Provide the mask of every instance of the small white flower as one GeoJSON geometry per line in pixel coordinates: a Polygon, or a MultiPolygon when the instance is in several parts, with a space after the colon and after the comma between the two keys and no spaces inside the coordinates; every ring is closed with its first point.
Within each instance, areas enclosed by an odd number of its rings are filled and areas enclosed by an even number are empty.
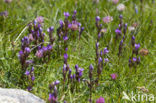
{"type": "Polygon", "coordinates": [[[118,12],[119,11],[123,11],[125,9],[125,5],[123,4],[119,4],[117,7],[118,12]]]}
{"type": "Polygon", "coordinates": [[[136,29],[132,26],[129,26],[128,29],[130,31],[134,31],[136,29]]]}

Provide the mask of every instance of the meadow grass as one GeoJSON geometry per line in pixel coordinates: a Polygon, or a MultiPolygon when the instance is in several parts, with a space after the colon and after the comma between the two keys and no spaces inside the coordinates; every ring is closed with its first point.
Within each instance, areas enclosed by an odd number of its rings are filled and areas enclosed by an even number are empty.
{"type": "MultiPolygon", "coordinates": [[[[79,22],[81,22],[85,29],[80,40],[76,39],[74,40],[70,40],[68,48],[68,54],[69,56],[68,63],[73,71],[75,64],[77,64],[84,69],[83,78],[88,80],[88,75],[89,65],[93,63],[94,69],[94,77],[96,77],[96,66],[95,59],[96,55],[95,50],[95,45],[97,36],[97,32],[95,24],[95,17],[99,16],[102,18],[110,14],[113,18],[113,20],[110,24],[105,24],[104,27],[107,28],[107,33],[104,34],[104,38],[100,42],[100,50],[105,47],[109,44],[109,62],[104,68],[100,80],[100,84],[94,91],[93,89],[92,98],[94,101],[101,96],[105,98],[105,103],[125,103],[125,100],[122,100],[122,91],[129,93],[133,90],[137,95],[139,90],[136,88],[139,86],[145,86],[149,90],[149,94],[152,94],[156,96],[156,29],[156,3],[152,3],[152,0],[144,0],[143,5],[143,13],[140,9],[140,5],[141,5],[139,0],[120,0],[119,2],[125,4],[126,8],[123,12],[119,12],[116,8],[117,5],[113,4],[105,0],[100,0],[99,3],[96,3],[91,0],[14,0],[9,4],[4,3],[3,0],[0,0],[0,12],[4,11],[8,11],[8,17],[0,17],[0,87],[7,88],[17,88],[26,89],[26,87],[19,84],[20,81],[22,81],[21,76],[21,65],[18,58],[18,53],[20,49],[21,42],[21,38],[27,35],[27,24],[32,21],[38,16],[44,16],[44,23],[43,28],[46,33],[47,27],[54,26],[55,30],[54,34],[56,38],[56,29],[59,25],[59,20],[64,18],[63,12],[69,12],[71,15],[74,10],[77,10],[77,17],[79,22]],[[140,26],[135,30],[136,38],[136,42],[141,44],[141,48],[145,48],[149,50],[149,54],[146,56],[141,56],[141,63],[137,67],[136,73],[134,72],[134,68],[129,68],[128,64],[128,60],[132,52],[130,44],[131,39],[129,30],[126,35],[126,39],[122,56],[121,55],[120,60],[117,55],[118,51],[119,43],[114,44],[113,41],[115,37],[115,30],[118,26],[119,22],[119,16],[121,13],[123,16],[123,21],[128,24],[129,27],[132,23],[137,22],[140,26]],[[118,73],[118,77],[116,81],[112,81],[110,75],[113,73],[118,73]],[[134,6],[136,4],[138,8],[138,14],[135,13],[134,6]]],[[[55,48],[58,47],[54,44],[52,55],[52,60],[47,64],[38,63],[34,64],[36,80],[35,78],[33,89],[31,92],[47,101],[49,91],[48,87],[50,83],[56,80],[62,80],[63,56],[59,56],[55,48]]],[[[65,100],[71,103],[84,103],[88,102],[89,96],[89,88],[85,83],[81,83],[80,86],[79,92],[72,93],[69,89],[63,92],[62,85],[63,84],[59,84],[58,93],[58,99],[61,103],[65,100]]],[[[48,39],[47,33],[45,38],[48,39]]],[[[74,35],[77,35],[76,31],[74,35]]],[[[99,22],[103,23],[102,21],[99,22]]]]}

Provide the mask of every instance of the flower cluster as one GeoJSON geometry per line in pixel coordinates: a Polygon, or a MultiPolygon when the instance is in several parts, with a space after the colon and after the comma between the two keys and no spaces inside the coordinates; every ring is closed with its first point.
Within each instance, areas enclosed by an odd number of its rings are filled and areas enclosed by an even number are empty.
{"type": "Polygon", "coordinates": [[[57,80],[56,81],[51,83],[49,86],[50,93],[49,94],[49,100],[48,98],[49,103],[57,103],[57,85],[61,82],[57,80]]]}
{"type": "Polygon", "coordinates": [[[26,70],[25,74],[28,78],[29,82],[29,84],[27,88],[28,91],[31,91],[34,84],[35,77],[34,74],[34,67],[32,67],[31,70],[26,70]]]}

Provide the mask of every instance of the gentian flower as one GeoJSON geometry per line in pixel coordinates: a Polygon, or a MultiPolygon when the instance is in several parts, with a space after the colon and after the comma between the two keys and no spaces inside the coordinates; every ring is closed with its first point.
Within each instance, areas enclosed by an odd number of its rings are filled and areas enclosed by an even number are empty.
{"type": "Polygon", "coordinates": [[[133,57],[133,62],[136,62],[137,61],[137,57],[133,57]]]}
{"type": "Polygon", "coordinates": [[[25,75],[28,75],[26,76],[30,75],[30,71],[26,70],[25,75]]]}
{"type": "Polygon", "coordinates": [[[116,34],[119,35],[121,34],[121,30],[119,30],[118,27],[115,31],[116,34]]]}
{"type": "Polygon", "coordinates": [[[29,47],[26,47],[24,51],[26,54],[29,54],[31,51],[29,47]]]}
{"type": "Polygon", "coordinates": [[[118,76],[116,73],[112,73],[114,74],[111,74],[111,78],[114,80],[116,80],[118,76]]]}
{"type": "Polygon", "coordinates": [[[43,56],[43,50],[41,49],[37,51],[35,55],[37,56],[35,57],[42,58],[43,56]]]}
{"type": "Polygon", "coordinates": [[[105,63],[109,62],[108,58],[104,58],[105,63]]]}
{"type": "Polygon", "coordinates": [[[105,103],[105,101],[103,97],[101,97],[97,99],[96,102],[97,103],[105,103]]]}
{"type": "Polygon", "coordinates": [[[136,50],[138,50],[140,48],[140,44],[136,44],[134,45],[136,50]]]}
{"type": "Polygon", "coordinates": [[[70,15],[69,12],[64,12],[64,15],[67,19],[70,15]]]}
{"type": "Polygon", "coordinates": [[[100,21],[100,17],[98,15],[96,18],[96,22],[100,21]]]}
{"type": "Polygon", "coordinates": [[[104,52],[103,50],[104,55],[110,52],[109,51],[107,48],[108,47],[104,48],[104,52]]]}
{"type": "Polygon", "coordinates": [[[68,36],[64,36],[63,39],[65,41],[69,40],[68,39],[68,36]]]}

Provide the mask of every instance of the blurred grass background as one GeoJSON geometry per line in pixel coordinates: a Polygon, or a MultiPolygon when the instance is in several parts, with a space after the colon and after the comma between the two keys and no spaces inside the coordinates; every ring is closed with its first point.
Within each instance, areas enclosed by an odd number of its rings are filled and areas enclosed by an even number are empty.
{"type": "MultiPolygon", "coordinates": [[[[140,7],[140,0],[120,0],[120,4],[121,3],[125,4],[126,10],[122,12],[117,11],[115,4],[106,0],[99,0],[99,4],[92,0],[14,0],[10,4],[6,4],[3,0],[0,0],[0,12],[4,11],[8,11],[8,18],[0,16],[0,87],[11,88],[20,88],[25,89],[25,87],[22,87],[18,84],[21,79],[20,76],[21,67],[17,56],[20,49],[20,40],[28,33],[26,28],[27,24],[33,20],[38,16],[44,16],[44,30],[46,33],[46,28],[53,26],[55,27],[55,37],[56,35],[56,29],[59,25],[58,21],[64,18],[63,12],[68,12],[72,14],[74,10],[77,10],[77,16],[79,23],[80,21],[85,28],[85,31],[83,32],[81,41],[77,40],[70,41],[69,46],[68,55],[69,53],[69,65],[73,71],[75,64],[77,64],[85,69],[84,73],[83,78],[88,78],[88,68],[91,63],[95,66],[94,60],[95,56],[95,44],[97,35],[96,30],[95,21],[95,17],[99,15],[102,18],[110,14],[113,18],[113,21],[107,25],[103,26],[108,29],[104,37],[100,42],[100,49],[104,48],[109,44],[110,46],[109,51],[110,49],[109,57],[110,61],[104,69],[102,75],[99,87],[93,93],[93,99],[95,100],[101,96],[105,97],[106,103],[118,103],[123,102],[121,94],[123,90],[129,93],[133,91],[137,93],[138,91],[136,87],[139,86],[144,86],[149,90],[149,94],[154,94],[156,97],[156,30],[156,3],[152,3],[152,0],[144,0],[143,13],[141,12],[140,7]],[[136,22],[139,24],[138,30],[136,30],[136,42],[141,44],[141,48],[146,48],[150,51],[148,56],[141,56],[141,64],[137,68],[137,73],[129,73],[128,61],[130,54],[131,56],[130,39],[130,32],[127,32],[127,34],[124,52],[118,65],[118,44],[114,45],[111,41],[115,36],[115,30],[118,26],[119,22],[119,15],[122,14],[124,22],[129,26],[136,22]],[[119,70],[120,72],[118,78],[115,82],[111,81],[110,74],[115,73],[119,70]],[[134,6],[137,5],[138,9],[138,14],[135,13],[134,6]],[[22,31],[24,31],[19,38],[17,38],[22,31]]],[[[52,81],[57,80],[61,80],[62,76],[63,56],[60,56],[51,60],[50,63],[41,65],[40,63],[35,65],[35,74],[36,78],[32,93],[46,100],[47,100],[48,96],[48,86],[52,81]]],[[[61,98],[65,96],[65,100],[71,103],[83,103],[87,102],[89,95],[89,90],[86,84],[82,83],[80,87],[80,92],[72,94],[68,89],[65,93],[61,91],[61,84],[58,92],[60,102],[62,102],[61,98]]],[[[58,54],[54,50],[52,55],[54,56],[58,54]]],[[[93,70],[96,76],[96,69],[93,70]]]]}

